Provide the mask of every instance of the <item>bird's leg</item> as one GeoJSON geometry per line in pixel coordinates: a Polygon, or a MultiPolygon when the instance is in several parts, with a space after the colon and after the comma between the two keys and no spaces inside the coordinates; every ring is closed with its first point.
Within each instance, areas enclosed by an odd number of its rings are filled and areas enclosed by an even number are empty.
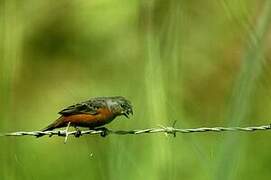
{"type": "Polygon", "coordinates": [[[81,132],[81,131],[78,127],[74,126],[74,127],[76,131],[77,132],[73,135],[78,138],[79,137],[82,135],[81,132]]]}
{"type": "Polygon", "coordinates": [[[105,127],[98,127],[100,128],[95,128],[93,129],[98,131],[101,130],[102,131],[100,135],[103,137],[105,137],[109,134],[109,130],[105,127]]]}

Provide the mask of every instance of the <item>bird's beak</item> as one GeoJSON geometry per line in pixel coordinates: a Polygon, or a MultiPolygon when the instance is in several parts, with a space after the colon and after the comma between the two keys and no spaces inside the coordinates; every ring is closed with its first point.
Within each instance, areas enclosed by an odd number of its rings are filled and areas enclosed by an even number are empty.
{"type": "Polygon", "coordinates": [[[130,108],[128,109],[122,113],[126,118],[129,118],[129,114],[132,114],[133,116],[133,112],[132,108],[130,108]]]}

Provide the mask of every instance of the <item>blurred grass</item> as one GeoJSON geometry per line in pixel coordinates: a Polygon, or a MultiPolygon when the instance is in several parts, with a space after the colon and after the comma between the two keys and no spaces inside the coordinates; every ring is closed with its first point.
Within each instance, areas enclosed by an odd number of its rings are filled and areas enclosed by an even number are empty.
{"type": "MultiPolygon", "coordinates": [[[[23,130],[38,130],[57,118],[57,112],[63,107],[90,97],[120,95],[125,96],[133,102],[135,114],[131,121],[120,117],[108,126],[117,129],[133,129],[163,125],[171,125],[176,119],[178,127],[189,127],[266,124],[271,116],[270,111],[270,68],[269,56],[270,43],[269,10],[271,6],[269,1],[232,1],[183,1],[171,0],[166,2],[161,0],[143,1],[110,0],[96,1],[78,0],[80,1],[5,0],[0,2],[0,72],[0,132],[23,130]]],[[[126,136],[111,136],[107,138],[93,137],[71,138],[65,146],[62,138],[47,138],[36,139],[28,137],[16,138],[0,138],[0,179],[130,179],[267,179],[271,176],[268,167],[271,157],[268,153],[270,132],[250,134],[199,134],[179,135],[175,138],[158,135],[126,136]]]]}
{"type": "MultiPolygon", "coordinates": [[[[243,23],[242,24],[247,31],[248,39],[247,43],[247,48],[244,52],[244,56],[241,64],[239,76],[238,76],[233,88],[233,92],[232,97],[229,103],[229,112],[226,116],[229,126],[239,126],[246,123],[251,107],[251,101],[257,85],[257,80],[262,73],[263,67],[265,63],[264,52],[264,45],[268,29],[271,16],[271,6],[270,1],[266,1],[264,8],[261,14],[258,19],[258,22],[255,27],[249,27],[251,22],[243,23]]],[[[244,137],[240,138],[235,134],[228,135],[220,148],[220,154],[218,160],[214,165],[216,169],[214,179],[235,179],[236,175],[238,171],[238,164],[240,163],[240,159],[244,158],[244,153],[246,146],[247,140],[248,139],[244,137]],[[231,150],[233,146],[236,150],[231,150]],[[232,155],[228,156],[230,152],[232,155]]],[[[231,11],[231,9],[227,9],[227,11],[231,11]]]]}
{"type": "MultiPolygon", "coordinates": [[[[15,119],[13,118],[17,116],[11,111],[15,101],[14,96],[14,81],[17,75],[20,71],[20,64],[22,48],[21,44],[22,42],[22,27],[21,22],[18,18],[20,17],[20,12],[21,11],[17,10],[15,2],[11,1],[7,2],[4,2],[1,8],[1,45],[1,86],[1,95],[0,116],[1,122],[0,120],[1,130],[6,129],[9,125],[17,122],[11,123],[13,122],[9,120],[15,119]],[[13,16],[12,12],[15,12],[15,15],[13,16]],[[16,28],[13,27],[16,26],[16,28]]],[[[1,152],[1,162],[7,162],[7,165],[1,167],[0,174],[2,174],[4,178],[8,177],[11,179],[17,179],[15,172],[19,169],[13,163],[9,162],[9,159],[14,157],[14,153],[11,152],[18,147],[17,145],[12,139],[10,140],[5,139],[3,142],[3,147],[5,147],[5,153],[1,152]]]]}

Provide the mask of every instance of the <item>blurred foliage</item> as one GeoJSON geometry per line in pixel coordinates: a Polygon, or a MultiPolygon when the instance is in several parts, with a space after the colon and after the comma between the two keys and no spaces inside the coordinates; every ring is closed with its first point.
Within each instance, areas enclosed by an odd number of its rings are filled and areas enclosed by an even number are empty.
{"type": "MultiPolygon", "coordinates": [[[[133,129],[163,125],[171,125],[177,119],[177,126],[185,128],[190,127],[268,124],[271,117],[270,68],[270,26],[271,0],[221,0],[217,1],[153,0],[148,1],[124,0],[78,0],[74,1],[56,0],[1,0],[0,8],[0,132],[41,129],[58,117],[56,113],[67,105],[85,100],[91,97],[122,95],[133,101],[135,115],[130,121],[120,117],[107,126],[116,129],[133,129]]],[[[63,138],[45,138],[35,139],[30,137],[12,138],[0,138],[0,179],[90,179],[250,179],[270,179],[269,163],[271,159],[269,153],[270,143],[268,143],[271,136],[269,132],[222,134],[189,134],[179,135],[175,138],[162,135],[122,136],[111,136],[104,138],[93,136],[85,136],[78,139],[70,138],[67,144],[63,145],[63,138]]]]}

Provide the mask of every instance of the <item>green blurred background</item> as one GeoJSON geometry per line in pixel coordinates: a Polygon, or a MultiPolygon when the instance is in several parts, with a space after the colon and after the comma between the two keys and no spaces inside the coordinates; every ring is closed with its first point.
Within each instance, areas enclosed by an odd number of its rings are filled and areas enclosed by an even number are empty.
{"type": "MultiPolygon", "coordinates": [[[[0,0],[0,132],[25,131],[40,130],[58,117],[57,112],[66,106],[92,97],[122,95],[133,101],[135,115],[130,120],[120,117],[107,127],[114,129],[135,129],[153,127],[160,125],[170,126],[177,119],[176,126],[182,128],[224,126],[243,126],[267,124],[271,122],[271,82],[270,63],[271,33],[270,29],[271,15],[271,0],[208,0],[202,1],[186,0],[50,0],[0,0]]],[[[271,157],[270,153],[271,143],[271,133],[267,131],[252,133],[220,133],[178,134],[176,138],[162,134],[155,134],[131,136],[118,136],[114,135],[103,138],[96,136],[84,136],[80,138],[69,137],[67,144],[63,144],[63,138],[4,137],[0,138],[0,180],[59,179],[110,179],[114,180],[127,179],[221,179],[269,179],[271,174],[270,169],[271,157]]]]}

